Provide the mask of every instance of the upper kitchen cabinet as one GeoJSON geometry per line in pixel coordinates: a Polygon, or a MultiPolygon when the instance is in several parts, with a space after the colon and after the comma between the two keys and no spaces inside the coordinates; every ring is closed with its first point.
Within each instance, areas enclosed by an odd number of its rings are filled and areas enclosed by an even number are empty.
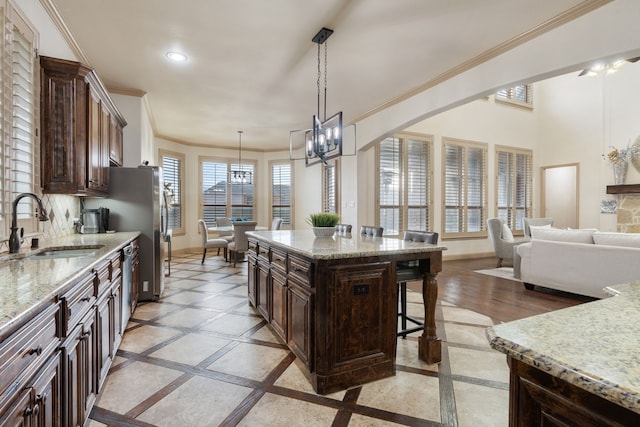
{"type": "Polygon", "coordinates": [[[41,56],[40,60],[41,68],[41,118],[42,122],[41,155],[42,186],[45,193],[97,196],[109,194],[109,166],[122,166],[122,130],[126,122],[113,103],[108,93],[94,71],[82,63],[41,56]]]}

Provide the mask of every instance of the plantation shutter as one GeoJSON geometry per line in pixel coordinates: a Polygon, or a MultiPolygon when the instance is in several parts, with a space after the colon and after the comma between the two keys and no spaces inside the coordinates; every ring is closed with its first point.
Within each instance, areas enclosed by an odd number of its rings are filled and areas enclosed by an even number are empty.
{"type": "Polygon", "coordinates": [[[276,164],[271,167],[272,197],[272,218],[283,218],[282,227],[291,227],[291,164],[276,164]]]}

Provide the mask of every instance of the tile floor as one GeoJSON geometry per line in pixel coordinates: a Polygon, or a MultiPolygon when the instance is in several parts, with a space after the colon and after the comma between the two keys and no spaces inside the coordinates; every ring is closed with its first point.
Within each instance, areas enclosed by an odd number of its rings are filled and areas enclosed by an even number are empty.
{"type": "MultiPolygon", "coordinates": [[[[247,263],[240,263],[234,269],[220,257],[210,255],[202,265],[200,253],[175,256],[161,301],[140,304],[133,315],[103,389],[90,416],[89,426],[264,426],[383,426],[400,425],[423,426],[506,426],[508,421],[508,370],[504,356],[488,347],[484,329],[493,323],[488,317],[442,302],[437,307],[439,337],[443,340],[441,364],[429,365],[417,359],[417,334],[398,340],[396,376],[325,396],[316,395],[292,353],[279,341],[257,313],[248,305],[246,295],[247,263]]],[[[417,317],[422,314],[420,294],[409,291],[409,312],[417,317]]]]}

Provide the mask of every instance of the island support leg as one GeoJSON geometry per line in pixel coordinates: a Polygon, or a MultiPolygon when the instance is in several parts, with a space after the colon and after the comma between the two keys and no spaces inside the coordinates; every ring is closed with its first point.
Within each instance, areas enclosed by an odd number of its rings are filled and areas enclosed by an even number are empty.
{"type": "Polygon", "coordinates": [[[419,358],[430,364],[441,362],[441,342],[437,336],[435,318],[435,310],[438,292],[435,272],[427,271],[424,275],[422,288],[424,308],[424,328],[422,336],[419,337],[419,358]]]}

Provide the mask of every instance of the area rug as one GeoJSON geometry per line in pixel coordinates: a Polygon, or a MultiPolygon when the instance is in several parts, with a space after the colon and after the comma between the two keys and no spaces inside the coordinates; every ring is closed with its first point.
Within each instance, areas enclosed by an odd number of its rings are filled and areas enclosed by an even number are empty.
{"type": "Polygon", "coordinates": [[[487,275],[498,277],[514,281],[521,282],[521,280],[517,279],[513,276],[513,267],[502,267],[500,268],[489,269],[479,270],[475,270],[474,272],[487,275]]]}

